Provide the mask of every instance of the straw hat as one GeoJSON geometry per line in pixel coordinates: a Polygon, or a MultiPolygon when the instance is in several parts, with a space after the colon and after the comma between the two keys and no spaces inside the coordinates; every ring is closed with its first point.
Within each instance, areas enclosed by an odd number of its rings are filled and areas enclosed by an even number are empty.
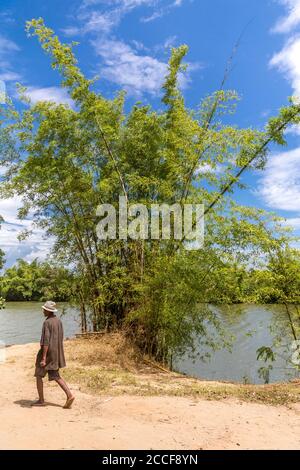
{"type": "Polygon", "coordinates": [[[46,310],[50,312],[55,313],[59,310],[56,309],[56,303],[52,301],[46,301],[44,305],[43,304],[42,309],[46,310]]]}

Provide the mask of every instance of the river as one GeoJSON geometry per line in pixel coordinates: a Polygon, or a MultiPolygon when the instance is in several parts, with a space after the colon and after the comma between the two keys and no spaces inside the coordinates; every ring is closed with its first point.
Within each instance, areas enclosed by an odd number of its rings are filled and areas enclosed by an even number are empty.
{"type": "MultiPolygon", "coordinates": [[[[288,351],[292,342],[292,337],[284,308],[280,306],[243,305],[241,306],[215,307],[225,329],[232,337],[232,346],[231,351],[224,349],[212,353],[211,358],[205,361],[199,359],[193,360],[187,355],[174,361],[174,368],[181,372],[205,379],[257,383],[264,383],[263,379],[259,376],[258,369],[266,364],[256,360],[256,350],[263,346],[272,346],[276,336],[280,336],[288,351]]],[[[6,308],[0,311],[0,340],[7,345],[22,344],[39,341],[43,319],[40,302],[8,302],[6,308]]],[[[273,364],[270,373],[270,382],[279,382],[288,380],[293,377],[297,376],[297,372],[285,360],[292,354],[288,352],[283,352],[281,347],[276,346],[274,350],[279,354],[273,364]]],[[[64,325],[65,337],[72,337],[80,331],[78,310],[65,304],[60,304],[60,314],[63,310],[62,319],[64,325]]],[[[199,346],[202,355],[206,350],[199,346]]]]}
{"type": "MultiPolygon", "coordinates": [[[[18,344],[24,344],[32,342],[38,342],[40,339],[42,324],[44,320],[44,316],[41,308],[42,304],[41,302],[6,302],[6,308],[0,311],[0,340],[7,345],[18,344]]],[[[77,309],[69,307],[67,304],[60,303],[59,314],[63,322],[65,337],[73,337],[76,333],[80,331],[79,316],[77,309]]]]}

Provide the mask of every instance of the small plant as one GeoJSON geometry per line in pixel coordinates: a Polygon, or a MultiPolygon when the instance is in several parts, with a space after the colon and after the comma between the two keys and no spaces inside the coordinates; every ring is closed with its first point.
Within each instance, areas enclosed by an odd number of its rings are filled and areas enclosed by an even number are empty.
{"type": "Polygon", "coordinates": [[[270,380],[270,371],[274,368],[272,367],[274,366],[270,365],[266,367],[262,367],[258,369],[258,374],[261,379],[263,379],[265,384],[269,384],[270,380]]]}
{"type": "Polygon", "coordinates": [[[275,355],[273,351],[270,347],[267,347],[263,346],[257,350],[257,360],[264,360],[264,362],[270,361],[274,362],[275,360],[275,355]]]}
{"type": "MultiPolygon", "coordinates": [[[[266,363],[268,361],[274,362],[275,360],[275,355],[273,351],[270,347],[267,347],[263,346],[257,350],[257,360],[262,360],[266,363]]],[[[261,379],[263,379],[265,384],[268,384],[270,381],[270,372],[273,368],[274,367],[270,364],[267,366],[263,366],[258,369],[258,374],[261,379]]]]}

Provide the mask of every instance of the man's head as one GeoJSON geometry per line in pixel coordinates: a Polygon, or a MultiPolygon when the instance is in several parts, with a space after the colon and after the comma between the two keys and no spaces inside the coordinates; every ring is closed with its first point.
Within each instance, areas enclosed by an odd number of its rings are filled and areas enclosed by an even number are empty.
{"type": "Polygon", "coordinates": [[[57,312],[56,305],[56,303],[52,301],[46,301],[42,308],[43,310],[44,316],[48,317],[48,316],[52,315],[57,312]]]}

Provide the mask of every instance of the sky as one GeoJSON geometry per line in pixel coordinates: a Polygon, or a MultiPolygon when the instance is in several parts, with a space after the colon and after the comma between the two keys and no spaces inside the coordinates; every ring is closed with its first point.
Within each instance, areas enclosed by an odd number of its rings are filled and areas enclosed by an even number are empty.
{"type": "MultiPolygon", "coordinates": [[[[81,68],[89,78],[98,76],[97,88],[107,97],[112,97],[118,89],[127,89],[127,107],[137,100],[159,106],[159,89],[164,76],[171,47],[186,43],[189,47],[189,53],[186,59],[189,65],[187,74],[181,79],[181,85],[188,107],[197,106],[203,97],[219,88],[228,59],[238,39],[242,35],[238,48],[233,60],[233,67],[227,82],[227,88],[236,90],[241,97],[236,114],[231,119],[232,123],[242,127],[262,127],[271,116],[276,114],[281,106],[286,105],[289,95],[300,95],[300,0],[53,0],[44,3],[39,0],[0,0],[0,100],[4,85],[9,95],[14,97],[16,81],[25,85],[32,100],[48,99],[72,105],[66,91],[59,88],[59,76],[49,65],[49,58],[43,53],[36,39],[26,37],[25,22],[33,18],[43,17],[46,23],[66,42],[77,41],[76,52],[81,68]]],[[[286,218],[287,222],[300,235],[300,128],[293,128],[287,135],[288,145],[284,148],[273,147],[265,172],[247,174],[243,179],[249,186],[246,191],[236,191],[239,202],[273,211],[286,218]]],[[[0,200],[0,213],[4,219],[0,232],[0,248],[6,252],[6,266],[12,265],[19,257],[31,262],[35,257],[46,258],[52,240],[43,239],[43,230],[35,230],[28,240],[19,243],[17,236],[25,228],[30,228],[31,220],[20,222],[17,218],[17,209],[22,205],[18,197],[7,200],[0,200]]]]}

